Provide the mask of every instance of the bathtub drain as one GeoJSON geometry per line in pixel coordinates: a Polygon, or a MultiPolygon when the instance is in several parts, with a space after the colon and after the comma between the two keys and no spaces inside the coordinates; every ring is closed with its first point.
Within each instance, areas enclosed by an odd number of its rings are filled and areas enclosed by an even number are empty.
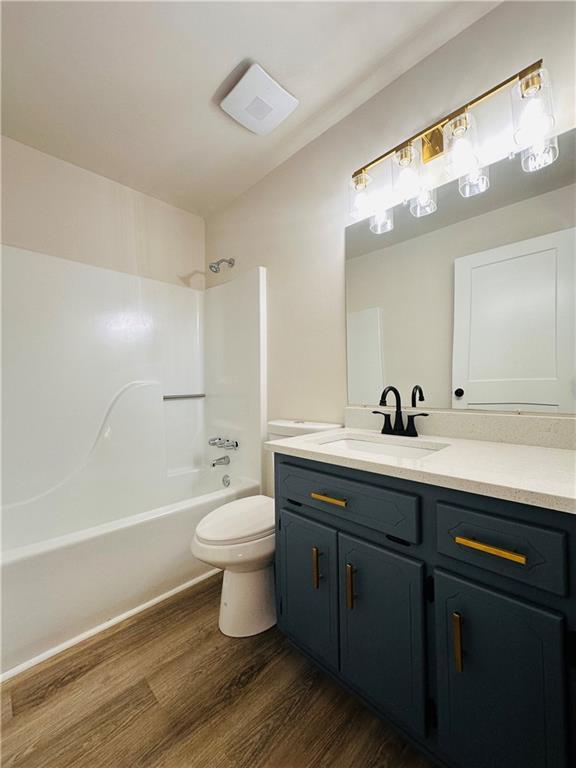
{"type": "Polygon", "coordinates": [[[226,474],[226,475],[223,476],[222,481],[224,487],[229,487],[231,482],[231,480],[230,476],[226,474]]]}

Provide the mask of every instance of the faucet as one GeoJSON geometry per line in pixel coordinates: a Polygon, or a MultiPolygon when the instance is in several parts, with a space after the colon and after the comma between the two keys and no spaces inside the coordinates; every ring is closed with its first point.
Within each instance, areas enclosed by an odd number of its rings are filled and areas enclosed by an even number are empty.
{"type": "Polygon", "coordinates": [[[418,395],[418,402],[423,402],[425,398],[423,390],[420,385],[415,385],[412,390],[411,399],[411,404],[412,408],[416,408],[416,399],[418,395]]]}
{"type": "MultiPolygon", "coordinates": [[[[380,406],[387,406],[386,400],[389,392],[393,393],[395,397],[396,405],[394,425],[392,426],[390,414],[379,411],[372,411],[372,413],[384,416],[384,423],[381,432],[382,434],[406,436],[407,437],[419,437],[415,425],[415,419],[420,416],[428,416],[428,413],[412,414],[408,415],[406,428],[404,427],[400,394],[397,388],[388,385],[383,391],[380,401],[380,406]]],[[[419,400],[424,400],[422,388],[417,384],[412,391],[412,406],[415,407],[416,399],[416,394],[420,394],[419,400]]]]}
{"type": "Polygon", "coordinates": [[[396,405],[395,417],[392,434],[404,434],[404,425],[403,423],[401,397],[397,388],[393,386],[387,386],[383,391],[381,396],[379,406],[387,406],[386,400],[389,392],[394,393],[396,405]]]}
{"type": "Polygon", "coordinates": [[[211,462],[212,469],[213,468],[222,465],[229,465],[230,463],[230,459],[229,455],[225,455],[211,462]]]}

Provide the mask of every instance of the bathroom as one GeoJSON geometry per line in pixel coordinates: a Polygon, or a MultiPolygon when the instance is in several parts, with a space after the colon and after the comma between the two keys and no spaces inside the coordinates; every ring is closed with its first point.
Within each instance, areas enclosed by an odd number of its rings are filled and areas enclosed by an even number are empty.
{"type": "Polygon", "coordinates": [[[318,768],[569,768],[576,765],[576,4],[572,2],[287,2],[129,2],[2,0],[2,669],[1,766],[53,768],[318,768]]]}

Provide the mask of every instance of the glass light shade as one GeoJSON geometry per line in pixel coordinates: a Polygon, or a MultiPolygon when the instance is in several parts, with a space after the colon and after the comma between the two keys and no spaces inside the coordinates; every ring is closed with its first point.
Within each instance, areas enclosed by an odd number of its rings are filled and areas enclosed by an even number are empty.
{"type": "Polygon", "coordinates": [[[412,215],[418,218],[434,213],[437,209],[436,194],[436,189],[431,189],[421,188],[417,196],[410,200],[410,211],[412,215]]]}
{"type": "Polygon", "coordinates": [[[524,171],[528,172],[532,172],[540,170],[550,165],[557,159],[559,152],[557,137],[552,137],[536,143],[522,150],[521,157],[521,164],[524,171]]]}
{"type": "Polygon", "coordinates": [[[350,213],[351,218],[355,221],[358,222],[370,217],[373,213],[373,201],[372,203],[371,195],[364,190],[356,192],[353,192],[350,213]]]}
{"type": "Polygon", "coordinates": [[[465,175],[460,177],[458,181],[459,189],[460,194],[465,198],[480,194],[488,190],[490,185],[489,176],[489,167],[483,168],[478,167],[465,175]]]}
{"type": "Polygon", "coordinates": [[[371,232],[378,235],[383,234],[392,230],[394,226],[394,220],[393,209],[393,208],[380,210],[373,215],[370,221],[370,228],[371,232]]]}
{"type": "Polygon", "coordinates": [[[547,70],[541,68],[527,75],[514,85],[511,90],[512,107],[514,127],[514,138],[517,145],[523,149],[543,141],[553,131],[555,123],[551,84],[547,70]]]}
{"type": "Polygon", "coordinates": [[[466,112],[450,120],[444,128],[444,144],[446,156],[446,170],[451,178],[457,177],[459,181],[459,192],[464,197],[469,197],[486,191],[489,187],[489,179],[488,168],[481,168],[477,153],[478,140],[477,136],[476,121],[471,113],[466,112]]]}
{"type": "Polygon", "coordinates": [[[419,174],[420,164],[420,156],[415,146],[411,144],[400,149],[394,154],[393,163],[393,183],[397,198],[402,202],[406,203],[418,194],[420,186],[419,174]]]}

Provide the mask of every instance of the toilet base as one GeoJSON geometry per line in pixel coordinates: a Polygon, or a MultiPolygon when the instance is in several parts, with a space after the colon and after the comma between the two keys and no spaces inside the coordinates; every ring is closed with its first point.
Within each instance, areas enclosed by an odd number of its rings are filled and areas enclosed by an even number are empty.
{"type": "Polygon", "coordinates": [[[263,632],[276,624],[276,615],[273,565],[271,565],[259,570],[246,572],[224,570],[219,620],[219,627],[222,633],[231,637],[247,637],[263,632]]]}

